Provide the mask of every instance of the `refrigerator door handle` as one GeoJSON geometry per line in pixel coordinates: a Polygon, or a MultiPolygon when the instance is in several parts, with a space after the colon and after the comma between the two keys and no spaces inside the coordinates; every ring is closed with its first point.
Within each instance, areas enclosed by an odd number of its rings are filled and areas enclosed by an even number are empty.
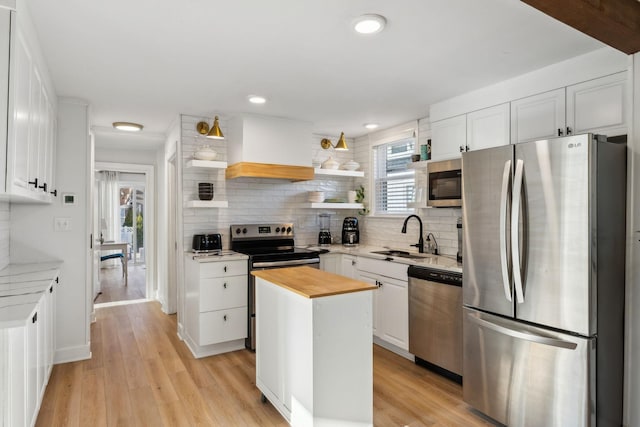
{"type": "Polygon", "coordinates": [[[508,268],[507,243],[506,227],[507,221],[507,210],[508,188],[511,175],[511,160],[507,160],[505,163],[502,181],[502,186],[500,198],[499,236],[501,268],[504,290],[506,299],[510,302],[512,301],[512,293],[510,287],[510,278],[508,268]]]}
{"type": "Polygon", "coordinates": [[[566,341],[560,339],[533,334],[529,332],[520,331],[511,329],[504,326],[493,323],[477,317],[471,314],[468,314],[468,319],[472,321],[481,327],[487,328],[499,333],[519,339],[521,339],[540,344],[545,345],[572,350],[577,349],[577,344],[572,342],[566,341]]]}
{"type": "Polygon", "coordinates": [[[512,204],[511,229],[511,240],[512,268],[517,302],[521,305],[524,301],[523,289],[520,267],[521,266],[519,244],[519,221],[521,200],[524,160],[518,159],[516,163],[516,167],[513,187],[512,204]]]}

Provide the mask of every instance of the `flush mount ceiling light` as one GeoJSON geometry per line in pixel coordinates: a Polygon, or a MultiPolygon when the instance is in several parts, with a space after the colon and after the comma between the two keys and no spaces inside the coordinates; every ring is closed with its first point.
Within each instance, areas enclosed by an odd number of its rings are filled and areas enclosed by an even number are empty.
{"type": "Polygon", "coordinates": [[[353,22],[353,27],[355,31],[361,34],[373,34],[381,32],[385,28],[386,20],[383,16],[375,14],[366,14],[356,18],[353,22]]]}
{"type": "Polygon", "coordinates": [[[129,122],[113,122],[112,124],[114,128],[119,130],[133,132],[137,132],[142,130],[143,129],[143,125],[135,123],[129,122]]]}
{"type": "Polygon", "coordinates": [[[258,95],[249,95],[248,98],[249,102],[253,103],[254,104],[263,104],[267,101],[265,97],[258,95]]]}
{"type": "Polygon", "coordinates": [[[328,149],[332,147],[336,150],[339,151],[348,151],[348,147],[345,140],[344,133],[345,132],[342,132],[338,141],[334,146],[331,141],[327,138],[323,138],[321,141],[321,145],[323,149],[328,149]]]}
{"type": "Polygon", "coordinates": [[[364,126],[365,128],[370,130],[378,128],[379,125],[376,123],[368,123],[364,124],[364,126]]]}
{"type": "Polygon", "coordinates": [[[219,126],[219,120],[218,116],[215,116],[213,124],[211,129],[206,121],[202,121],[197,123],[196,128],[199,134],[203,135],[208,138],[221,140],[225,139],[223,134],[219,126]]]}

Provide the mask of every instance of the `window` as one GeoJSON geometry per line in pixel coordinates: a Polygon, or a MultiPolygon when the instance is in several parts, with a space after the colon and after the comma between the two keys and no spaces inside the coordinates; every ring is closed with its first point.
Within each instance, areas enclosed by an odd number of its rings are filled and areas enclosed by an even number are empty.
{"type": "Polygon", "coordinates": [[[411,156],[414,152],[415,138],[407,138],[375,146],[373,149],[374,181],[375,201],[374,214],[402,214],[413,211],[408,205],[413,199],[415,187],[414,169],[407,169],[407,164],[411,162],[411,156]]]}

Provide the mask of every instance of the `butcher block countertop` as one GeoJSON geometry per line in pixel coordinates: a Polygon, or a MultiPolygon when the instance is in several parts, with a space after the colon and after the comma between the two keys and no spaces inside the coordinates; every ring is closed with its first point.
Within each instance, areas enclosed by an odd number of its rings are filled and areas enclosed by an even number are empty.
{"type": "Polygon", "coordinates": [[[307,298],[316,298],[361,291],[376,290],[377,286],[306,266],[296,267],[282,268],[253,271],[251,274],[274,284],[280,286],[307,298]]]}

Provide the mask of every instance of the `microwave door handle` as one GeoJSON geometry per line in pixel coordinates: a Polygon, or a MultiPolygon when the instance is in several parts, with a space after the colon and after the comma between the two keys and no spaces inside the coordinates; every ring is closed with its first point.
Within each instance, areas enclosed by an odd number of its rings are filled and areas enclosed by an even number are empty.
{"type": "Polygon", "coordinates": [[[521,271],[521,261],[519,243],[519,222],[522,188],[524,163],[522,159],[518,159],[516,165],[513,189],[512,198],[511,234],[512,267],[516,296],[516,301],[521,305],[524,301],[521,271]]]}
{"type": "Polygon", "coordinates": [[[502,276],[505,296],[508,301],[512,302],[512,293],[510,287],[510,282],[507,251],[507,233],[506,229],[507,225],[507,212],[508,208],[507,204],[508,198],[508,190],[511,173],[511,160],[507,160],[504,167],[500,200],[499,231],[499,243],[501,267],[502,276]]]}

